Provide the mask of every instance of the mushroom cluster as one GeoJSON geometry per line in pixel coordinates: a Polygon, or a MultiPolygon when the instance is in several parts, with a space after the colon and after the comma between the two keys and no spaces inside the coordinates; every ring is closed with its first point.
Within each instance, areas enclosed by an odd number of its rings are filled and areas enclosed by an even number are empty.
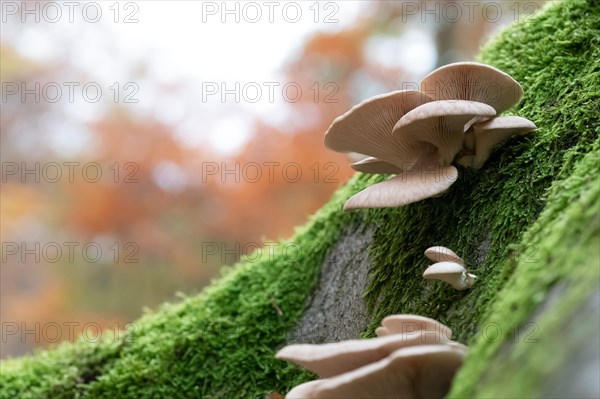
{"type": "Polygon", "coordinates": [[[464,260],[459,257],[454,251],[442,246],[435,246],[425,250],[425,256],[436,263],[427,268],[422,276],[426,279],[433,280],[439,280],[447,283],[457,290],[465,290],[470,288],[475,282],[478,277],[466,271],[464,260]]]}
{"type": "Polygon", "coordinates": [[[318,345],[308,344],[298,344],[286,346],[277,353],[277,358],[293,362],[319,375],[322,378],[296,386],[286,395],[286,399],[324,399],[336,398],[387,399],[400,398],[404,399],[419,398],[443,398],[448,391],[452,380],[466,355],[467,349],[464,345],[450,340],[452,332],[448,327],[432,319],[414,315],[394,315],[384,318],[381,326],[376,330],[377,338],[345,341],[318,345]]]}
{"type": "Polygon", "coordinates": [[[481,168],[495,145],[514,135],[520,135],[533,131],[536,127],[533,122],[519,116],[497,116],[517,103],[523,96],[523,89],[510,75],[488,65],[471,62],[451,64],[437,69],[422,80],[419,91],[410,90],[396,91],[367,99],[336,119],[325,134],[325,146],[339,152],[355,152],[369,156],[351,165],[355,170],[366,173],[381,173],[398,175],[388,180],[369,187],[350,198],[344,205],[345,211],[363,208],[381,208],[402,206],[441,194],[457,180],[458,171],[452,162],[476,169],[481,168]]]}

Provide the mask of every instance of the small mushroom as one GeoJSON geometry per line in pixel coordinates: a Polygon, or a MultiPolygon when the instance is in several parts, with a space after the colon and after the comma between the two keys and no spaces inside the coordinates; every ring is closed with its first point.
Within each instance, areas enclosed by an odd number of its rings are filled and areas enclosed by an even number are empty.
{"type": "Polygon", "coordinates": [[[471,167],[477,169],[481,168],[488,158],[494,146],[514,135],[524,135],[536,129],[536,125],[528,119],[516,116],[503,116],[479,123],[473,125],[475,152],[471,167]]]}
{"type": "Polygon", "coordinates": [[[376,362],[330,378],[313,381],[298,386],[288,393],[286,399],[324,399],[339,398],[350,399],[385,398],[389,399],[394,398],[410,399],[415,398],[443,398],[448,391],[456,371],[460,368],[466,354],[466,347],[457,343],[443,345],[422,345],[398,349],[389,356],[376,362]]]}
{"type": "Polygon", "coordinates": [[[452,336],[452,332],[451,329],[433,319],[422,316],[406,314],[394,315],[388,316],[382,320],[381,327],[378,327],[375,332],[378,337],[388,336],[394,334],[400,334],[433,333],[450,340],[452,336]]]}
{"type": "Polygon", "coordinates": [[[321,377],[328,377],[340,374],[377,361],[387,356],[398,349],[404,347],[419,345],[437,344],[449,342],[449,338],[440,334],[440,329],[430,331],[420,331],[409,334],[395,334],[375,339],[349,340],[335,343],[319,344],[297,344],[286,346],[276,354],[276,358],[293,362],[317,374],[321,377]]]}
{"type": "Polygon", "coordinates": [[[454,252],[448,248],[441,246],[434,246],[426,249],[424,253],[426,257],[435,262],[443,262],[445,261],[458,263],[464,266],[465,264],[464,260],[461,258],[454,252]]]}
{"type": "Polygon", "coordinates": [[[475,275],[468,273],[464,266],[458,263],[452,262],[444,261],[433,264],[425,270],[423,277],[426,279],[443,281],[447,283],[457,290],[465,290],[469,288],[473,285],[477,278],[475,275]]]}

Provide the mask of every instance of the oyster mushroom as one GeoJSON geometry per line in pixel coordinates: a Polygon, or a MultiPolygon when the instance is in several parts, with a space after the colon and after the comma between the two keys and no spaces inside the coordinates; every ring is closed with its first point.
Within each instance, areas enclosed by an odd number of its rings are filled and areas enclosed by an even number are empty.
{"type": "Polygon", "coordinates": [[[426,95],[417,91],[397,91],[373,97],[366,100],[355,106],[340,117],[336,118],[325,134],[325,146],[337,152],[357,152],[384,160],[401,168],[405,160],[400,156],[401,150],[397,142],[393,137],[392,132],[394,126],[400,118],[413,109],[432,100],[426,95]]]}
{"type": "Polygon", "coordinates": [[[458,263],[464,266],[465,264],[464,260],[461,258],[454,252],[450,249],[442,246],[434,246],[426,249],[424,253],[426,257],[435,262],[443,262],[445,261],[458,263]]]}
{"type": "Polygon", "coordinates": [[[484,122],[473,125],[474,144],[475,146],[474,156],[471,167],[477,169],[481,168],[485,162],[489,157],[492,150],[495,145],[505,140],[514,135],[524,135],[536,129],[536,125],[528,119],[516,116],[506,116],[495,118],[484,122]]]}
{"type": "Polygon", "coordinates": [[[398,91],[367,99],[336,119],[325,133],[325,146],[339,152],[358,152],[369,157],[352,165],[355,170],[366,173],[382,173],[399,175],[386,181],[372,186],[350,198],[343,209],[398,207],[442,194],[457,180],[458,172],[451,163],[456,163],[469,167],[480,168],[487,159],[494,145],[514,134],[523,134],[535,129],[535,125],[523,118],[505,117],[494,118],[519,101],[523,94],[522,88],[512,77],[493,67],[477,63],[454,63],[438,69],[423,79],[420,91],[398,91]]]}
{"type": "MultiPolygon", "coordinates": [[[[418,153],[425,144],[436,153],[436,161],[441,165],[450,165],[453,160],[463,147],[465,132],[465,126],[470,124],[473,120],[481,116],[490,117],[496,115],[494,108],[486,104],[472,101],[456,100],[452,101],[446,100],[426,103],[410,111],[397,122],[393,129],[393,135],[405,150],[403,159],[410,159],[410,153],[418,153]]],[[[409,170],[413,165],[406,161],[409,170]]]]}
{"type": "Polygon", "coordinates": [[[465,290],[470,288],[475,282],[477,278],[475,275],[468,273],[464,266],[458,263],[445,261],[436,263],[425,270],[423,277],[426,279],[443,281],[447,283],[457,290],[465,290]]]}
{"type": "Polygon", "coordinates": [[[387,357],[371,364],[359,368],[333,377],[309,382],[296,387],[287,394],[286,399],[329,399],[333,398],[356,399],[429,398],[443,398],[448,391],[455,373],[461,366],[467,351],[463,345],[456,343],[444,345],[424,345],[402,348],[395,351],[387,357]]]}
{"type": "Polygon", "coordinates": [[[296,344],[287,346],[277,353],[276,358],[293,362],[317,374],[321,377],[328,377],[340,374],[377,361],[387,356],[399,348],[418,345],[446,343],[450,341],[438,331],[433,330],[429,332],[421,331],[410,334],[395,334],[375,339],[349,340],[336,343],[317,344],[296,344]]]}
{"type": "Polygon", "coordinates": [[[441,194],[447,190],[458,178],[458,171],[453,165],[443,166],[438,166],[433,163],[424,162],[408,171],[397,175],[388,180],[368,187],[362,191],[356,194],[346,201],[343,209],[346,211],[363,208],[377,208],[396,207],[412,203],[441,194]]]}
{"type": "Polygon", "coordinates": [[[286,399],[329,399],[333,398],[364,399],[396,398],[400,399],[425,398],[441,398],[447,393],[453,377],[465,357],[467,349],[464,345],[450,340],[451,330],[442,324],[430,318],[414,315],[392,315],[383,319],[382,327],[385,331],[378,329],[377,335],[383,331],[385,336],[361,340],[349,340],[331,344],[311,345],[291,345],[278,352],[277,357],[293,362],[320,375],[322,378],[296,386],[286,395],[286,399]]]}

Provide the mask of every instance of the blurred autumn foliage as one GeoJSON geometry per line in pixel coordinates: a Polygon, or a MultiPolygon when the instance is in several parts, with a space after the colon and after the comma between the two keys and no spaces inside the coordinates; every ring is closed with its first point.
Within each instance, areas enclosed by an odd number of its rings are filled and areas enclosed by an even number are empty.
{"type": "MultiPolygon", "coordinates": [[[[156,118],[153,113],[135,114],[122,104],[111,103],[101,115],[69,128],[87,139],[81,150],[70,153],[40,137],[70,117],[62,108],[47,102],[21,102],[16,95],[2,102],[2,165],[1,216],[2,254],[1,279],[2,357],[21,354],[35,347],[55,342],[54,334],[43,334],[43,325],[76,323],[71,337],[63,327],[60,340],[73,339],[87,322],[104,329],[123,326],[140,315],[143,306],[155,307],[162,301],[174,299],[175,292],[197,293],[216,276],[221,264],[233,264],[240,256],[265,242],[291,236],[293,229],[319,208],[352,173],[346,156],[328,150],[322,145],[323,134],[333,119],[367,96],[398,89],[401,83],[420,79],[398,66],[383,65],[376,59],[371,59],[365,49],[379,36],[393,41],[409,29],[419,29],[432,38],[439,63],[473,58],[483,38],[498,27],[483,20],[453,24],[401,24],[402,10],[396,2],[372,2],[372,13],[358,19],[353,26],[335,31],[314,33],[283,68],[285,79],[306,88],[318,82],[317,90],[288,106],[290,118],[285,130],[257,117],[253,122],[251,138],[238,153],[224,156],[205,146],[185,146],[175,133],[175,127],[156,118]],[[65,163],[76,163],[72,180],[64,176],[56,182],[8,171],[7,167],[30,168],[55,162],[67,170],[65,163]],[[92,262],[81,253],[88,242],[103,249],[102,259],[92,262]],[[23,253],[37,244],[41,245],[42,257],[23,253]],[[88,177],[100,169],[103,177],[95,182],[88,177]],[[5,327],[19,326],[19,333],[10,335],[5,327]],[[57,244],[64,253],[54,262],[57,244]],[[74,249],[72,258],[66,255],[70,245],[74,249]],[[33,333],[23,336],[24,327],[33,333]]],[[[52,82],[67,76],[85,81],[86,73],[68,62],[40,64],[20,56],[11,43],[1,42],[1,82],[52,82]]],[[[163,91],[177,96],[180,85],[160,86],[163,91]]],[[[144,79],[143,67],[135,76],[144,79]]]]}

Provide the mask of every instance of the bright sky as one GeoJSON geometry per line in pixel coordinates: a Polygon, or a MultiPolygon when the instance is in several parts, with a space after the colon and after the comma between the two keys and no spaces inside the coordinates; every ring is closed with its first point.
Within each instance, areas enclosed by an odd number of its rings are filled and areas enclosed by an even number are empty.
{"type": "MultiPolygon", "coordinates": [[[[39,23],[35,22],[36,15],[24,13],[24,9],[3,9],[3,40],[16,47],[23,55],[42,62],[60,63],[67,59],[84,71],[90,80],[100,83],[107,96],[113,94],[110,88],[117,82],[121,96],[139,90],[132,96],[140,102],[126,105],[142,118],[149,113],[174,127],[177,136],[187,145],[210,145],[221,153],[234,153],[248,139],[252,120],[257,116],[279,127],[285,126],[289,117],[282,90],[287,83],[278,70],[309,36],[317,32],[341,29],[353,24],[357,17],[376,10],[366,1],[264,1],[162,1],[114,2],[76,3],[73,8],[64,2],[57,2],[50,6],[41,6],[37,1],[39,23]],[[182,88],[171,95],[160,89],[170,85],[178,85],[182,88]],[[233,93],[221,98],[226,89],[237,91],[242,96],[237,104],[233,93]],[[146,70],[146,75],[131,75],[131,70],[146,70]]],[[[421,32],[409,29],[406,39],[392,41],[375,37],[365,49],[370,58],[383,64],[401,63],[414,73],[427,72],[435,61],[431,39],[421,32]]],[[[67,105],[66,113],[76,119],[93,120],[105,109],[98,103],[76,101],[67,105]]],[[[87,144],[86,138],[76,129],[62,128],[57,136],[58,148],[68,148],[87,144]]],[[[25,3],[13,2],[20,7],[25,3]]]]}

